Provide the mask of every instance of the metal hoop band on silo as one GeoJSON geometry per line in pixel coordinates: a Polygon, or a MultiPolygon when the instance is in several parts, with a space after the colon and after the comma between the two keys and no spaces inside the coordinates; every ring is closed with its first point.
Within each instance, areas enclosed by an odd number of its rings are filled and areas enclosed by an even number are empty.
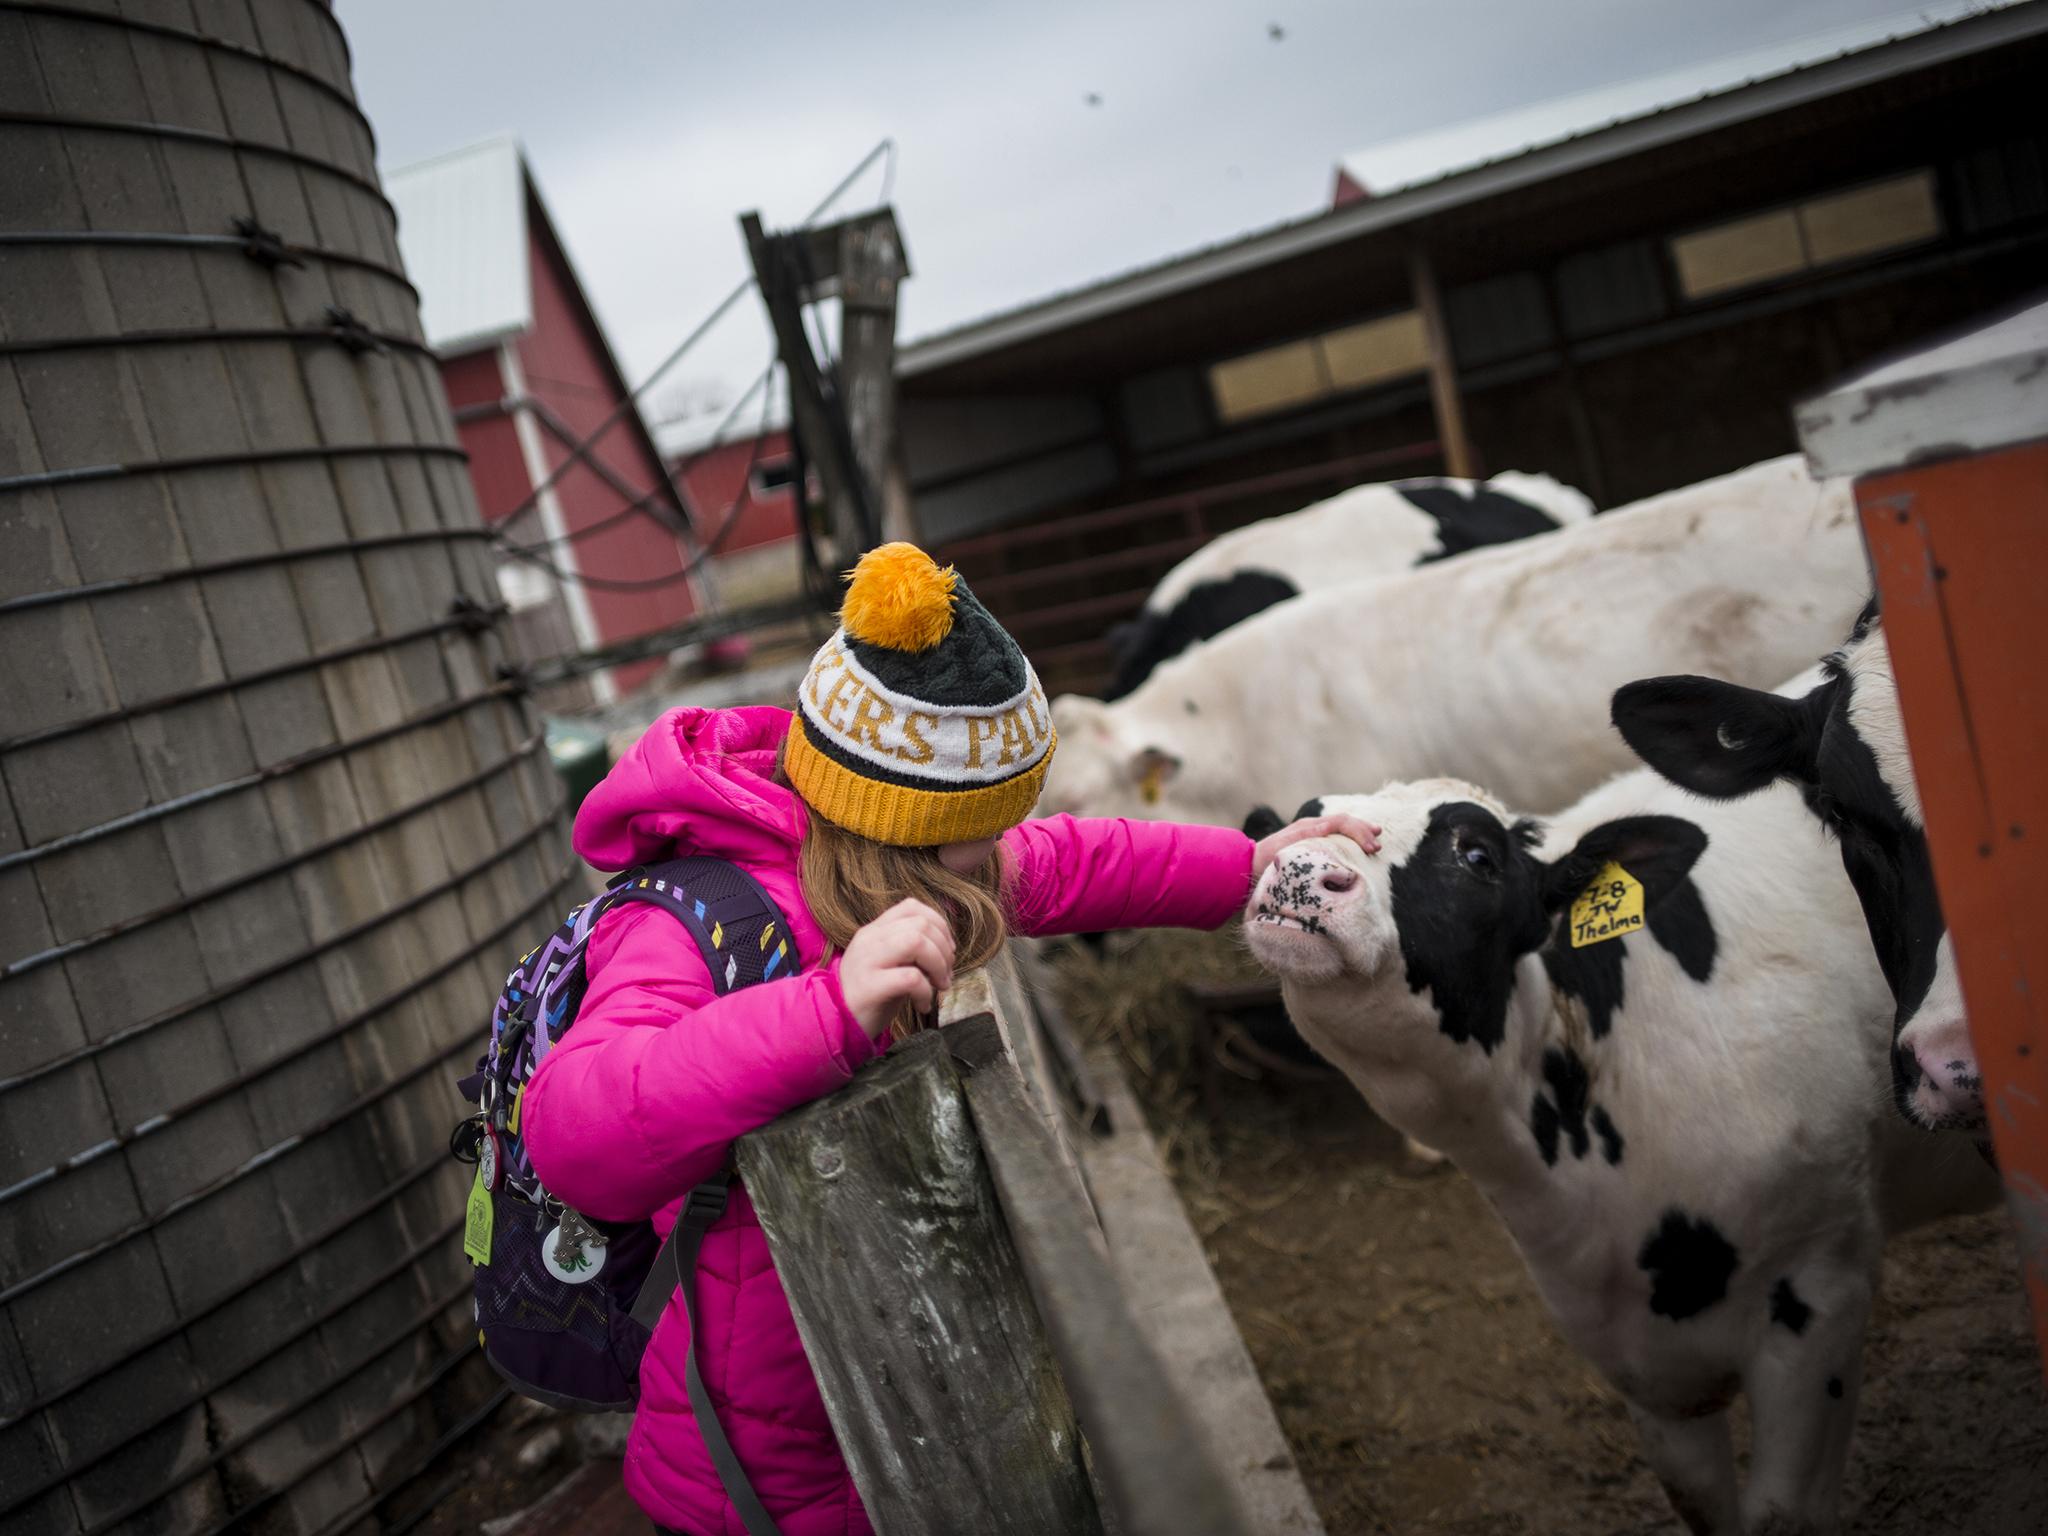
{"type": "Polygon", "coordinates": [[[0,1469],[0,1529],[43,1536],[123,1531],[339,1531],[361,1523],[500,1396],[476,1350],[457,1226],[466,1182],[445,1153],[463,1071],[507,966],[573,897],[561,793],[503,646],[492,558],[381,190],[340,27],[320,0],[209,0],[115,7],[0,0],[0,1469]]]}

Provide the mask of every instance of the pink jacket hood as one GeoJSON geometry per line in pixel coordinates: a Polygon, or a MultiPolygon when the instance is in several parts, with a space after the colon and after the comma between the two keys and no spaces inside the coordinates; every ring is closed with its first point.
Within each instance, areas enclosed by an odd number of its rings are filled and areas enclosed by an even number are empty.
{"type": "Polygon", "coordinates": [[[774,782],[775,758],[790,725],[789,711],[769,707],[725,709],[678,708],[660,717],[586,798],[576,817],[573,842],[577,854],[595,867],[609,871],[667,858],[676,845],[746,866],[792,864],[807,824],[806,809],[793,791],[774,782]]]}

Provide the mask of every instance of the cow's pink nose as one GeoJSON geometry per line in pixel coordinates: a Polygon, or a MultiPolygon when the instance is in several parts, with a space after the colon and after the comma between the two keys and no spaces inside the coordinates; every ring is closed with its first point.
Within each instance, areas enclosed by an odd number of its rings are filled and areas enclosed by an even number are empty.
{"type": "Polygon", "coordinates": [[[1965,1017],[1958,1015],[1949,1018],[1931,1019],[1924,1017],[1909,1022],[1897,1043],[1912,1053],[1926,1081],[1939,1091],[1967,1102],[1981,1097],[1981,1077],[1965,1017]]]}
{"type": "Polygon", "coordinates": [[[1359,875],[1354,871],[1341,866],[1331,866],[1326,869],[1321,876],[1319,883],[1323,890],[1332,894],[1341,894],[1350,890],[1358,883],[1359,875]]]}

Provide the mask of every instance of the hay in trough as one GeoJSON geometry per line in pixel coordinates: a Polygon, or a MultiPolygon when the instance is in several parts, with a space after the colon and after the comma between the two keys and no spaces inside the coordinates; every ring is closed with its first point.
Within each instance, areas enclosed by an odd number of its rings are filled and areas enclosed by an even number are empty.
{"type": "Polygon", "coordinates": [[[1108,935],[1099,950],[1078,942],[1064,943],[1047,952],[1060,1003],[1087,1044],[1106,1043],[1118,1050],[1142,1097],[1154,1102],[1169,1102],[1193,1088],[1198,1076],[1196,1014],[1185,994],[1189,985],[1253,983],[1263,977],[1234,927],[1212,933],[1171,930],[1135,931],[1108,935]]]}

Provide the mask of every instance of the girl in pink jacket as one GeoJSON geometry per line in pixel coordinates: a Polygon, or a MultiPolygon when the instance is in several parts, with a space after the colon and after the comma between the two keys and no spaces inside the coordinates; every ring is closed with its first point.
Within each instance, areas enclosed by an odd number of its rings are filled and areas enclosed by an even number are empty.
{"type": "MultiPolygon", "coordinates": [[[[534,1074],[523,1099],[523,1143],[546,1187],[586,1216],[619,1223],[649,1218],[665,1236],[689,1191],[726,1167],[733,1139],[833,1089],[933,1010],[955,972],[991,959],[1008,933],[1040,935],[1158,925],[1216,928],[1239,912],[1255,876],[1285,843],[1339,829],[1372,847],[1372,828],[1301,821],[1257,845],[1233,829],[1063,817],[1028,821],[1055,744],[1046,699],[1020,650],[959,579],[908,544],[873,550],[857,567],[836,632],[814,659],[793,714],[768,707],[666,714],[586,799],[576,819],[574,847],[591,865],[611,871],[694,853],[723,857],[754,875],[787,917],[801,972],[717,999],[698,950],[671,918],[647,906],[622,906],[599,921],[587,950],[589,984],[574,1027],[534,1074]]],[[[624,1464],[629,1491],[660,1528],[701,1536],[745,1536],[687,1403],[683,1366],[692,1348],[723,1429],[763,1505],[786,1536],[851,1536],[871,1529],[840,1452],[746,1192],[738,1188],[706,1238],[693,1276],[702,1336],[692,1340],[681,1299],[672,1297],[641,1363],[641,1398],[624,1464]]]]}

